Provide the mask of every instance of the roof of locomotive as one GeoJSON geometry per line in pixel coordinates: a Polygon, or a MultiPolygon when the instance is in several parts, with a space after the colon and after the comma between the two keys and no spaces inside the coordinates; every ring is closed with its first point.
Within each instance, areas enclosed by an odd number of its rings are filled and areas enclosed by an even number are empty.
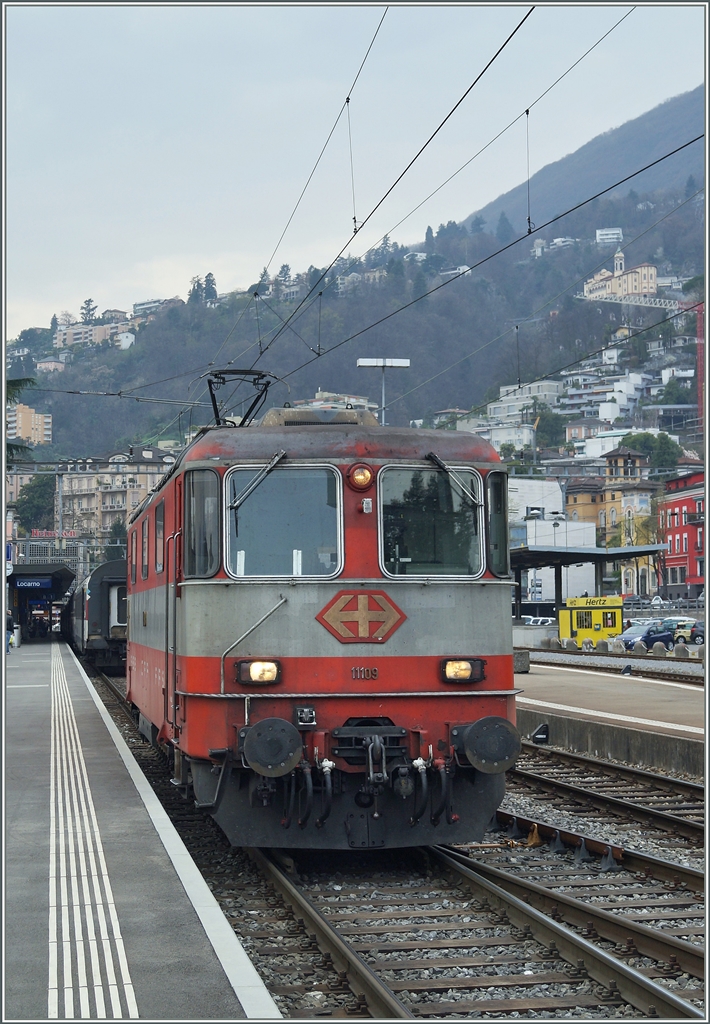
{"type": "Polygon", "coordinates": [[[433,451],[442,459],[478,463],[500,463],[500,457],[489,442],[469,432],[333,423],[320,425],[251,427],[244,429],[229,427],[209,427],[181,454],[180,464],[209,460],[232,463],[242,460],[264,460],[283,448],[290,459],[330,459],[348,461],[353,459],[425,461],[428,453],[433,451]]]}

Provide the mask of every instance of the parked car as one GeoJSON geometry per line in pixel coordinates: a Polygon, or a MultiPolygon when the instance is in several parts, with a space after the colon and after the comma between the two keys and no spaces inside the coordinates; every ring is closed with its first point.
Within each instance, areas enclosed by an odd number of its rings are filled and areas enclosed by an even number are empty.
{"type": "Polygon", "coordinates": [[[529,625],[539,626],[556,625],[556,619],[549,617],[541,616],[543,617],[533,617],[530,622],[529,625]]]}
{"type": "Polygon", "coordinates": [[[675,643],[673,630],[666,629],[659,623],[647,623],[645,624],[633,625],[625,630],[619,637],[624,643],[627,650],[633,650],[634,644],[638,641],[642,641],[649,650],[657,642],[663,643],[668,650],[673,650],[675,643]]]}
{"type": "Polygon", "coordinates": [[[660,595],[656,595],[650,600],[651,607],[656,609],[661,608],[671,608],[671,602],[662,598],[660,595]]]}
{"type": "Polygon", "coordinates": [[[695,619],[684,617],[675,617],[671,616],[663,619],[661,623],[661,627],[674,631],[674,638],[676,643],[682,642],[686,643],[690,641],[691,628],[697,623],[695,619]]]}
{"type": "Polygon", "coordinates": [[[705,624],[702,622],[696,622],[691,629],[689,639],[691,644],[698,646],[703,645],[704,643],[705,624]]]}

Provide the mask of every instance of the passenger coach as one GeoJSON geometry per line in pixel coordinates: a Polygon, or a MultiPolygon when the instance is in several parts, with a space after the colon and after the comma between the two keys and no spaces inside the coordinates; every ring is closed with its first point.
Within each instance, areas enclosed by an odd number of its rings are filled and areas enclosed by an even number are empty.
{"type": "Polygon", "coordinates": [[[129,527],[127,689],[145,736],[173,752],[176,783],[212,813],[234,845],[341,848],[391,847],[480,839],[504,794],[504,774],[520,751],[515,715],[507,537],[506,475],[492,446],[471,433],[379,427],[371,413],[343,411],[321,419],[313,410],[271,409],[256,427],[205,427],[133,517],[129,527]]]}

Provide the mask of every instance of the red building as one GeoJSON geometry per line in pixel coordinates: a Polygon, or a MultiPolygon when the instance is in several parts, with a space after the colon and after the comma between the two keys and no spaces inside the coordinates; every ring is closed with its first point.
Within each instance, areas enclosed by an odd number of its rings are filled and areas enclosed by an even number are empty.
{"type": "Polygon", "coordinates": [[[664,496],[659,503],[659,517],[660,535],[667,543],[668,549],[663,560],[662,577],[659,581],[659,588],[664,596],[672,599],[697,597],[704,589],[704,469],[666,480],[664,496]]]}

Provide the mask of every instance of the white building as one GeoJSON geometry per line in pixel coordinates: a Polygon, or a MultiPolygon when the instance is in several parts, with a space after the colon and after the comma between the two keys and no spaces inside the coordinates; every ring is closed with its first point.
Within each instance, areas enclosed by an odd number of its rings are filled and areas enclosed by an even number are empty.
{"type": "MultiPolygon", "coordinates": [[[[577,454],[589,458],[601,458],[619,446],[626,435],[635,431],[627,427],[625,428],[611,429],[600,432],[595,436],[576,443],[577,454]]],[[[658,428],[645,427],[639,428],[638,432],[648,433],[656,436],[661,432],[658,428]]],[[[675,443],[679,442],[679,435],[668,435],[675,443]]]]}
{"type": "Polygon", "coordinates": [[[456,420],[456,430],[472,432],[488,441],[499,454],[502,445],[513,445],[517,451],[527,447],[534,449],[536,444],[536,432],[532,424],[516,422],[497,422],[487,421],[474,417],[468,417],[456,420]]]}
{"type": "Polygon", "coordinates": [[[133,316],[145,316],[156,311],[162,304],[166,300],[158,299],[147,300],[136,303],[133,304],[133,316]]]}
{"type": "Polygon", "coordinates": [[[377,403],[371,401],[365,396],[336,393],[318,390],[313,399],[294,400],[294,407],[301,408],[308,408],[324,410],[342,410],[351,409],[375,412],[379,410],[377,403]]]}
{"type": "Polygon", "coordinates": [[[116,334],[113,339],[116,346],[122,350],[125,350],[131,347],[135,341],[135,334],[124,331],[116,334]]]}
{"type": "Polygon", "coordinates": [[[596,229],[596,244],[603,246],[619,245],[623,243],[623,232],[621,228],[596,229]]]}
{"type": "MultiPolygon", "coordinates": [[[[572,548],[596,548],[596,524],[568,520],[564,514],[565,500],[559,479],[520,476],[514,475],[509,478],[509,522],[524,526],[524,534],[521,540],[529,546],[572,548]]],[[[595,592],[595,570],[592,562],[562,568],[562,599],[595,592]]],[[[555,600],[554,568],[529,570],[523,582],[525,589],[522,598],[550,602],[555,600]]]]}
{"type": "Polygon", "coordinates": [[[487,416],[494,421],[523,421],[523,412],[532,413],[534,403],[544,403],[553,408],[558,406],[563,389],[562,381],[545,380],[523,384],[519,387],[515,385],[500,386],[500,396],[499,400],[487,404],[487,416]]]}

